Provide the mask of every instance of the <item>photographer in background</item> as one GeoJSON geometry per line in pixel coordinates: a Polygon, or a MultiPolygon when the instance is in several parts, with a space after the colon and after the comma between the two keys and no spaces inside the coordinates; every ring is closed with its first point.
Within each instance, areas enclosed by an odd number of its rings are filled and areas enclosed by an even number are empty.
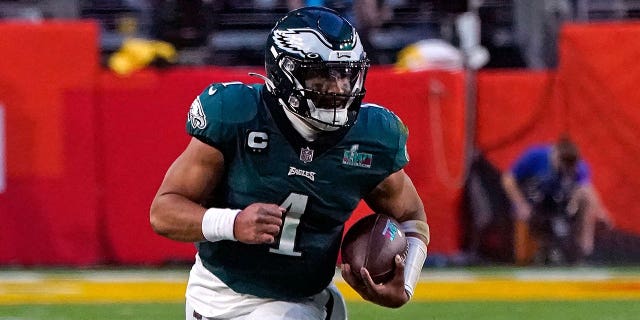
{"type": "Polygon", "coordinates": [[[509,171],[503,173],[502,184],[511,201],[515,218],[515,250],[516,262],[520,264],[526,263],[527,257],[524,251],[527,233],[530,231],[539,245],[534,262],[549,264],[578,264],[593,252],[596,221],[601,220],[611,227],[610,218],[590,180],[590,172],[587,164],[580,156],[578,148],[568,136],[562,136],[556,143],[549,145],[538,145],[529,148],[519,157],[509,171]]]}

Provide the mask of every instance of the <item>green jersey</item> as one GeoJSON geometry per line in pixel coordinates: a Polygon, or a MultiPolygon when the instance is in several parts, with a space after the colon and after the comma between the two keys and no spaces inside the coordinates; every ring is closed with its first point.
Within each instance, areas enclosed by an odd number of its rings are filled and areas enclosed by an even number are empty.
{"type": "Polygon", "coordinates": [[[262,85],[248,85],[235,82],[212,85],[196,98],[191,106],[186,127],[189,134],[221,151],[224,156],[226,173],[216,197],[202,205],[242,209],[255,202],[275,203],[286,209],[281,230],[274,244],[252,245],[234,241],[200,242],[196,244],[203,265],[236,292],[277,299],[294,299],[310,296],[319,292],[329,284],[333,277],[345,222],[363,197],[372,191],[385,178],[405,166],[408,161],[406,150],[407,130],[398,117],[383,107],[367,104],[362,106],[357,121],[352,127],[326,133],[312,143],[302,139],[292,126],[281,107],[262,85]]]}

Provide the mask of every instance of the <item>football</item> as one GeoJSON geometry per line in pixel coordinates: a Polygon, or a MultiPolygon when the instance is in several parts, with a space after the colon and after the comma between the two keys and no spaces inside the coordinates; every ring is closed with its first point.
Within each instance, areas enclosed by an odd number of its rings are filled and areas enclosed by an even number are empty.
{"type": "Polygon", "coordinates": [[[408,247],[406,237],[399,227],[399,223],[391,217],[383,214],[372,214],[366,216],[355,222],[347,232],[344,237],[341,248],[341,257],[343,263],[348,263],[351,267],[352,272],[358,275],[361,267],[365,267],[369,272],[374,282],[378,284],[387,282],[394,276],[395,264],[394,258],[398,253],[404,259],[406,255],[408,247]]]}

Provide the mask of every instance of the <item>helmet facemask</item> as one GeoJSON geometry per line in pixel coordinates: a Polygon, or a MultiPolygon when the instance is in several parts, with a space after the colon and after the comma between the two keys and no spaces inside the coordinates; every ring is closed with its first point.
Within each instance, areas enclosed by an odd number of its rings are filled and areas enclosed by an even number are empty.
{"type": "Polygon", "coordinates": [[[346,126],[350,126],[355,120],[363,97],[365,93],[363,86],[368,65],[367,61],[349,62],[322,62],[307,61],[285,56],[279,59],[278,65],[285,76],[284,82],[290,82],[291,91],[285,101],[284,106],[310,125],[320,130],[327,131],[333,131],[346,126]]]}

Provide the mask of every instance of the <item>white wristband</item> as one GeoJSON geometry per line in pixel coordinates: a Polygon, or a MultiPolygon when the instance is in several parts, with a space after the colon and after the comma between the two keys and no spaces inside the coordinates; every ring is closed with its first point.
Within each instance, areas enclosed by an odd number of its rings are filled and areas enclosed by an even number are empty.
{"type": "Polygon", "coordinates": [[[408,247],[407,256],[405,260],[404,278],[405,280],[405,290],[410,298],[412,297],[417,283],[420,277],[423,266],[427,256],[427,247],[421,239],[414,237],[407,237],[408,247]]]}
{"type": "Polygon", "coordinates": [[[202,232],[206,240],[213,242],[223,240],[236,240],[234,234],[234,224],[236,216],[242,210],[234,209],[211,208],[205,211],[202,221],[202,232]]]}
{"type": "Polygon", "coordinates": [[[426,222],[419,220],[408,220],[400,223],[400,229],[405,233],[415,233],[420,234],[424,236],[426,240],[426,244],[428,245],[430,241],[430,233],[428,224],[426,222]]]}

